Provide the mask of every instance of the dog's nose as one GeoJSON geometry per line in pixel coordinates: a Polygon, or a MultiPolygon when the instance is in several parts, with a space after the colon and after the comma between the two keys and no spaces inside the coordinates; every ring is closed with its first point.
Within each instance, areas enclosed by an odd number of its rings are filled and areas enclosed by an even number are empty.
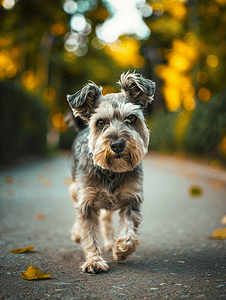
{"type": "Polygon", "coordinates": [[[116,140],[118,141],[114,141],[111,145],[111,148],[114,152],[118,154],[122,152],[125,148],[125,141],[123,140],[116,140]]]}

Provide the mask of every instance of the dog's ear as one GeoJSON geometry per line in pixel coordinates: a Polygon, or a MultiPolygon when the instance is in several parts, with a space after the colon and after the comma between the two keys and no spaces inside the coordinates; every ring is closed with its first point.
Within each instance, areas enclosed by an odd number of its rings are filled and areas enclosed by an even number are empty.
{"type": "Polygon", "coordinates": [[[98,98],[101,96],[102,92],[102,87],[98,87],[95,83],[91,82],[90,82],[81,89],[74,94],[72,95],[67,95],[67,100],[70,106],[75,117],[79,116],[83,119],[88,120],[94,109],[98,98]]]}
{"type": "Polygon", "coordinates": [[[154,100],[153,96],[154,96],[156,85],[152,80],[146,79],[139,74],[135,73],[131,73],[128,71],[127,73],[123,73],[120,78],[120,80],[118,83],[122,88],[122,92],[126,93],[130,98],[130,101],[141,106],[142,108],[147,106],[148,103],[152,103],[154,100]]]}

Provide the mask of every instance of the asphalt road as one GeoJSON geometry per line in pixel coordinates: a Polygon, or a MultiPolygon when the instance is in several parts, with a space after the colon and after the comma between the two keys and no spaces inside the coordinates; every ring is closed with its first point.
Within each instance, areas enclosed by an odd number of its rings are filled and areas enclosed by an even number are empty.
{"type": "MultiPolygon", "coordinates": [[[[209,239],[213,230],[226,226],[221,224],[220,220],[226,213],[226,171],[204,164],[182,158],[153,154],[146,156],[144,163],[144,188],[145,200],[142,207],[143,221],[139,230],[142,242],[136,253],[123,263],[114,262],[110,253],[104,253],[105,257],[109,263],[110,269],[108,273],[93,275],[81,273],[79,266],[84,260],[84,255],[79,244],[74,244],[70,238],[70,230],[73,224],[74,216],[73,204],[68,195],[68,186],[71,177],[70,164],[70,155],[66,153],[50,159],[43,159],[35,157],[26,158],[18,163],[1,170],[0,175],[0,229],[1,233],[0,246],[1,250],[0,267],[0,299],[129,299],[178,299],[182,298],[195,299],[226,299],[226,240],[209,239]],[[52,276],[48,279],[31,281],[24,280],[20,275],[31,265],[52,276]],[[23,254],[13,254],[7,250],[34,245],[34,251],[23,254]],[[199,186],[203,194],[196,198],[191,196],[189,191],[192,186],[199,186]]],[[[117,216],[115,222],[117,226],[117,216]]]]}

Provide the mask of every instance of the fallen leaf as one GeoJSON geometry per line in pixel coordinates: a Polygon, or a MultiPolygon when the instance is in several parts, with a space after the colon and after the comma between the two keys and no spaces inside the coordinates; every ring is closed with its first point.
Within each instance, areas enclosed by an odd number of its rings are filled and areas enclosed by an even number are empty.
{"type": "Polygon", "coordinates": [[[36,214],[35,216],[34,214],[34,219],[37,220],[42,220],[46,218],[46,215],[42,214],[36,214]]]}
{"type": "Polygon", "coordinates": [[[26,273],[21,272],[21,275],[23,279],[30,280],[39,280],[48,278],[53,275],[51,274],[45,274],[41,271],[38,269],[37,269],[33,266],[29,266],[25,272],[26,273]]]}
{"type": "Polygon", "coordinates": [[[4,179],[5,183],[8,184],[12,184],[13,182],[13,177],[11,176],[6,176],[4,179]]]}
{"type": "Polygon", "coordinates": [[[42,175],[38,175],[37,178],[38,182],[42,182],[44,180],[44,176],[42,175]]]}
{"type": "Polygon", "coordinates": [[[190,195],[195,198],[201,197],[203,194],[203,189],[201,187],[197,186],[192,186],[191,188],[190,186],[189,193],[190,195]]]}
{"type": "Polygon", "coordinates": [[[46,178],[42,175],[38,175],[37,178],[38,182],[39,182],[43,183],[45,187],[49,187],[53,185],[53,183],[51,179],[48,179],[46,178]]]}
{"type": "Polygon", "coordinates": [[[44,187],[49,187],[53,185],[52,180],[48,179],[44,179],[43,182],[43,184],[46,186],[44,187]]]}
{"type": "Polygon", "coordinates": [[[33,250],[35,248],[33,246],[29,246],[25,248],[19,248],[10,250],[9,248],[8,250],[13,253],[18,254],[29,252],[33,250]]]}
{"type": "Polygon", "coordinates": [[[69,185],[73,182],[71,178],[67,177],[64,179],[64,184],[67,185],[69,185]]]}
{"type": "Polygon", "coordinates": [[[226,224],[226,214],[225,216],[221,218],[221,224],[226,224]]]}
{"type": "Polygon", "coordinates": [[[226,239],[226,228],[219,228],[221,229],[217,229],[212,232],[212,238],[217,239],[226,239]]]}
{"type": "Polygon", "coordinates": [[[13,196],[15,195],[15,191],[12,189],[8,189],[7,192],[8,196],[12,197],[13,196]]]}

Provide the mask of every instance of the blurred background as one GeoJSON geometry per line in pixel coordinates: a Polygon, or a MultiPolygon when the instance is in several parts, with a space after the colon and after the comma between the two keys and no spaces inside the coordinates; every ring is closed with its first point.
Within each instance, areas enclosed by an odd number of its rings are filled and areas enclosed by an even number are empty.
{"type": "Polygon", "coordinates": [[[63,119],[68,107],[65,95],[77,92],[89,79],[103,87],[103,94],[120,91],[120,87],[116,84],[122,72],[134,70],[157,83],[157,90],[154,103],[147,110],[148,125],[152,132],[150,151],[157,151],[161,153],[171,153],[182,156],[192,156],[208,160],[216,166],[226,166],[226,38],[226,0],[109,0],[0,0],[0,123],[1,165],[7,165],[26,155],[32,154],[51,155],[63,149],[69,149],[76,134],[74,128],[67,125],[63,119]]]}

